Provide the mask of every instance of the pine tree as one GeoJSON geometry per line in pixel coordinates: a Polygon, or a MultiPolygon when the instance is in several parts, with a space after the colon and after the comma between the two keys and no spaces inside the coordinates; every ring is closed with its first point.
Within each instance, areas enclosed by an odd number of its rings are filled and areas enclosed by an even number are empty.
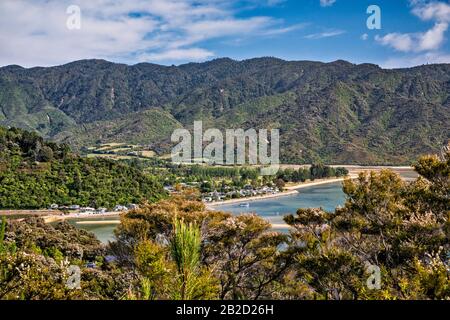
{"type": "Polygon", "coordinates": [[[197,285],[197,277],[200,265],[200,255],[201,237],[199,228],[194,224],[191,223],[187,224],[181,220],[175,219],[174,224],[174,230],[173,237],[170,244],[172,258],[175,263],[177,269],[180,282],[180,286],[177,298],[184,300],[192,299],[197,285]]]}

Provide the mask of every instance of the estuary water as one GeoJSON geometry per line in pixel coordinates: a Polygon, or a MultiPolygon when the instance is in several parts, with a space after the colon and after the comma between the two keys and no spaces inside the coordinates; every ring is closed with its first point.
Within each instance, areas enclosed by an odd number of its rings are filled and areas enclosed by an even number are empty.
{"type": "MultiPolygon", "coordinates": [[[[327,211],[333,211],[336,207],[345,203],[345,195],[342,190],[342,182],[333,183],[307,187],[298,190],[298,193],[296,194],[261,200],[249,201],[247,207],[242,206],[242,203],[218,205],[213,208],[217,210],[229,212],[236,214],[249,213],[255,213],[262,217],[271,223],[277,225],[284,224],[283,216],[290,214],[295,214],[298,208],[322,208],[327,211]]],[[[274,229],[280,229],[278,226],[274,229]]]]}
{"type": "MultiPolygon", "coordinates": [[[[344,204],[345,200],[345,196],[342,190],[342,183],[333,183],[302,188],[298,190],[298,194],[277,197],[269,199],[248,201],[248,207],[243,207],[241,203],[215,206],[213,210],[230,212],[234,214],[255,213],[272,223],[277,225],[284,224],[283,220],[283,216],[289,214],[294,214],[298,208],[314,208],[321,207],[325,210],[332,211],[338,206],[344,204]]],[[[104,219],[105,221],[118,220],[118,218],[105,217],[103,218],[93,218],[97,222],[89,224],[87,219],[72,219],[67,221],[77,227],[94,233],[100,241],[105,243],[109,241],[113,240],[113,232],[117,225],[116,221],[110,224],[106,223],[98,224],[97,221],[104,219]],[[76,222],[84,222],[80,225],[76,222]]],[[[274,229],[285,232],[286,228],[278,226],[274,229]]]]}
{"type": "Polygon", "coordinates": [[[92,217],[94,218],[67,219],[66,221],[71,224],[78,228],[94,233],[97,238],[103,243],[114,240],[114,229],[118,226],[119,217],[92,217]],[[92,223],[89,223],[91,219],[92,223]],[[104,223],[98,223],[99,221],[104,223]]]}

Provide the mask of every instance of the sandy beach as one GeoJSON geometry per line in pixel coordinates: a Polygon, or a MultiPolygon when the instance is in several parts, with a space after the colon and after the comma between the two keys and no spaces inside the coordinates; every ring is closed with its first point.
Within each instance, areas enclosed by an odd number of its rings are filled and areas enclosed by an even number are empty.
{"type": "Polygon", "coordinates": [[[271,224],[272,228],[277,229],[289,229],[292,227],[285,223],[273,223],[271,224]]]}
{"type": "Polygon", "coordinates": [[[274,194],[270,194],[257,196],[247,197],[237,199],[233,199],[221,201],[220,201],[209,203],[204,204],[210,209],[215,206],[226,204],[242,203],[260,200],[273,198],[277,198],[279,197],[292,195],[298,193],[296,190],[292,190],[288,191],[285,191],[274,194]]]}
{"type": "Polygon", "coordinates": [[[71,213],[67,215],[58,215],[54,214],[42,217],[46,223],[50,223],[58,221],[62,221],[68,219],[89,219],[105,217],[119,217],[122,212],[104,212],[106,213],[96,214],[89,214],[75,213],[71,213]]]}

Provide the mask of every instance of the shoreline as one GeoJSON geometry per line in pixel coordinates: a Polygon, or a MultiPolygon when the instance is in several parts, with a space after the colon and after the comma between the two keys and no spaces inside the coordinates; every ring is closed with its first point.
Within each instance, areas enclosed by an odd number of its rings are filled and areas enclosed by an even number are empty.
{"type": "Polygon", "coordinates": [[[50,223],[59,221],[63,221],[67,219],[87,219],[91,218],[94,219],[104,217],[116,217],[114,216],[120,217],[121,212],[104,212],[106,213],[96,214],[87,214],[73,213],[66,215],[50,215],[42,217],[43,218],[45,223],[50,223]]]}
{"type": "Polygon", "coordinates": [[[75,222],[75,224],[80,225],[107,225],[116,224],[120,224],[120,220],[93,220],[91,221],[85,220],[83,221],[79,221],[75,222]]]}
{"type": "Polygon", "coordinates": [[[276,198],[280,197],[293,195],[299,193],[295,190],[291,190],[289,191],[285,191],[274,194],[270,194],[257,196],[245,197],[244,198],[232,199],[220,201],[209,203],[204,203],[208,210],[209,209],[215,210],[210,207],[212,207],[222,205],[238,203],[244,202],[249,202],[267,199],[276,198]]]}
{"type": "Polygon", "coordinates": [[[334,183],[343,181],[347,178],[354,179],[357,175],[348,175],[348,176],[340,178],[323,179],[305,182],[285,187],[285,191],[274,194],[246,197],[242,198],[225,200],[209,203],[205,203],[206,208],[212,210],[216,210],[212,207],[223,205],[226,205],[245,202],[251,202],[268,199],[282,197],[297,194],[299,189],[320,185],[334,183]]]}
{"type": "MultiPolygon", "coordinates": [[[[288,186],[285,187],[285,191],[274,194],[268,194],[241,198],[225,200],[216,202],[204,203],[207,209],[214,211],[216,206],[240,203],[251,202],[294,195],[298,193],[300,189],[320,185],[344,181],[345,178],[355,179],[360,172],[369,171],[377,171],[383,169],[390,169],[397,173],[404,172],[410,172],[414,173],[413,167],[407,166],[372,166],[350,165],[331,165],[332,167],[339,166],[345,167],[349,170],[349,174],[345,177],[335,178],[331,178],[309,181],[288,186]]],[[[91,219],[107,217],[119,217],[122,212],[116,212],[110,211],[99,214],[86,214],[75,212],[65,215],[60,210],[38,209],[22,209],[18,210],[0,209],[0,216],[20,216],[15,219],[20,220],[27,216],[38,216],[44,219],[45,223],[49,223],[71,219],[91,219]]],[[[296,165],[284,164],[280,165],[285,168],[304,167],[308,165],[296,165]]],[[[404,177],[405,180],[412,180],[416,177],[404,177]]]]}

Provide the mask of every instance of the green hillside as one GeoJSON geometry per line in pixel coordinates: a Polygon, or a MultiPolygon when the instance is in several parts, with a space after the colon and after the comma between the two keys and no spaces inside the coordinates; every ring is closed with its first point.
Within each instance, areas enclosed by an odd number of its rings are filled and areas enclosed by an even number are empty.
{"type": "Polygon", "coordinates": [[[5,129],[0,127],[0,208],[44,208],[53,203],[64,205],[71,205],[75,204],[83,206],[106,207],[110,208],[118,204],[138,203],[145,200],[152,201],[162,198],[165,193],[160,184],[152,177],[143,174],[135,168],[106,159],[92,159],[82,158],[70,152],[68,146],[45,141],[35,133],[16,129],[5,129]]]}
{"type": "Polygon", "coordinates": [[[144,63],[131,66],[99,60],[83,60],[56,67],[27,69],[16,66],[0,67],[0,125],[21,127],[30,130],[35,130],[46,137],[71,144],[76,148],[95,143],[115,142],[151,144],[161,152],[168,152],[170,135],[174,128],[192,126],[194,120],[203,120],[206,127],[281,128],[281,155],[284,162],[308,163],[320,160],[330,163],[394,164],[408,163],[422,154],[437,152],[450,138],[450,64],[428,65],[406,69],[385,70],[371,64],[356,65],[343,61],[327,63],[304,61],[288,61],[272,58],[261,58],[239,61],[224,58],[202,63],[192,63],[178,66],[166,66],[144,63]]]}

